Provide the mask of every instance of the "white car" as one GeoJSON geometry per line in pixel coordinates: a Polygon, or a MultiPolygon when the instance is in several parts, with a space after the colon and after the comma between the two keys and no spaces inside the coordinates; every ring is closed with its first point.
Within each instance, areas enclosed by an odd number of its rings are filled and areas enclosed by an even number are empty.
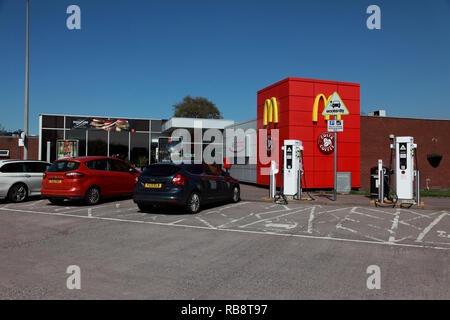
{"type": "Polygon", "coordinates": [[[43,161],[27,160],[0,160],[0,199],[8,198],[11,202],[21,202],[26,200],[30,196],[36,196],[41,195],[42,180],[45,172],[51,164],[43,161]]]}

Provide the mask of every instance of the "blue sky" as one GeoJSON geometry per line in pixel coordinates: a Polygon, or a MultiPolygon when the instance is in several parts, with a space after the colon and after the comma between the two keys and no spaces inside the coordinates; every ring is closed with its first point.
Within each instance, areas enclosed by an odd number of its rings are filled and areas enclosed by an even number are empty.
{"type": "MultiPolygon", "coordinates": [[[[133,117],[169,118],[173,113],[172,105],[180,101],[185,95],[204,96],[216,103],[225,118],[241,121],[256,117],[256,91],[287,77],[298,77],[355,82],[361,83],[361,111],[367,112],[377,109],[386,109],[389,116],[450,119],[449,96],[450,90],[450,0],[416,1],[356,1],[219,0],[70,0],[31,0],[30,81],[30,133],[38,134],[38,113],[88,114],[133,117]],[[67,30],[66,25],[66,7],[76,3],[81,9],[81,30],[67,30]],[[381,30],[367,30],[366,25],[366,7],[376,3],[381,9],[381,30]]],[[[8,129],[23,128],[25,67],[25,0],[0,0],[0,123],[8,129]]]]}

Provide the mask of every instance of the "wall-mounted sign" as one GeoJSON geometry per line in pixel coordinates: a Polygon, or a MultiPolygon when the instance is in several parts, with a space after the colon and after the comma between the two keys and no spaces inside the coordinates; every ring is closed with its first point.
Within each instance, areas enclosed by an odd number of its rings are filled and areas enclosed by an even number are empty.
{"type": "Polygon", "coordinates": [[[319,136],[317,141],[320,151],[325,154],[329,154],[333,152],[334,150],[334,136],[333,134],[328,132],[324,132],[319,136]]]}
{"type": "Polygon", "coordinates": [[[126,131],[135,132],[135,120],[115,119],[93,118],[71,118],[71,129],[99,130],[112,131],[126,131]]]}
{"type": "Polygon", "coordinates": [[[10,153],[10,151],[8,150],[0,150],[0,157],[9,157],[10,153]]]}
{"type": "Polygon", "coordinates": [[[343,122],[345,120],[328,120],[327,122],[327,126],[328,132],[342,132],[344,131],[344,127],[343,122]]]}
{"type": "Polygon", "coordinates": [[[342,100],[337,92],[334,92],[330,98],[328,100],[324,110],[323,109],[322,115],[326,116],[333,115],[347,115],[350,113],[349,112],[342,100]]]}
{"type": "Polygon", "coordinates": [[[57,140],[56,151],[57,149],[57,160],[66,158],[77,157],[78,155],[78,148],[79,140],[57,140]]]}
{"type": "Polygon", "coordinates": [[[271,97],[273,98],[265,100],[263,115],[263,125],[266,126],[270,123],[278,123],[278,105],[277,101],[275,97],[271,97]]]}
{"type": "Polygon", "coordinates": [[[322,100],[324,104],[324,109],[322,113],[325,119],[325,120],[329,120],[331,115],[335,115],[339,120],[341,115],[348,115],[349,113],[348,109],[347,109],[342,100],[337,92],[335,92],[327,98],[324,94],[318,94],[315,99],[313,107],[312,119],[313,123],[318,121],[319,104],[322,100]]]}

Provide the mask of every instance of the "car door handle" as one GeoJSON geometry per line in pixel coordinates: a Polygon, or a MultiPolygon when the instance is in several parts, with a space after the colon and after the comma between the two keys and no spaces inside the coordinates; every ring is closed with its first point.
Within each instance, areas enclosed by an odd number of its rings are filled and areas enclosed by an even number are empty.
{"type": "Polygon", "coordinates": [[[30,178],[31,176],[32,175],[27,174],[23,176],[27,177],[25,178],[30,178]]]}

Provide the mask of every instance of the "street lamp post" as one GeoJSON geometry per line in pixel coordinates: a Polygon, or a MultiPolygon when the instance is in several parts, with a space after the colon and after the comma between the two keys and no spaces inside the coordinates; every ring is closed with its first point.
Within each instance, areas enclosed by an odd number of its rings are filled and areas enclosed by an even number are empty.
{"type": "Polygon", "coordinates": [[[25,135],[24,140],[24,160],[28,160],[28,130],[29,132],[28,126],[29,118],[28,114],[29,108],[29,0],[27,0],[26,29],[26,53],[25,88],[25,98],[24,127],[24,131],[25,135]]]}

